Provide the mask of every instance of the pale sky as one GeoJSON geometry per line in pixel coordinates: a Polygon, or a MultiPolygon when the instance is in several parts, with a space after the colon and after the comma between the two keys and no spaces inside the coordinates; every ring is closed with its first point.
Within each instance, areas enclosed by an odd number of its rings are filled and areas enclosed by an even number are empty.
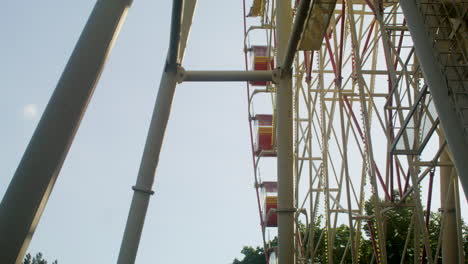
{"type": "MultiPolygon", "coordinates": [[[[163,65],[169,42],[169,27],[172,1],[135,0],[105,68],[29,248],[30,253],[43,252],[48,260],[58,259],[60,263],[115,263],[118,254],[132,195],[131,187],[135,182],[163,65]]],[[[228,263],[238,256],[243,245],[261,245],[261,235],[253,181],[248,128],[245,83],[194,83],[178,85],[158,169],[154,189],[156,193],[151,200],[136,263],[228,263]]],[[[1,136],[0,197],[4,193],[96,0],[69,1],[47,0],[42,1],[5,1],[0,22],[1,39],[0,44],[0,85],[3,99],[0,108],[1,136]]],[[[184,65],[188,69],[220,69],[243,70],[243,54],[242,1],[199,0],[184,65]]]]}

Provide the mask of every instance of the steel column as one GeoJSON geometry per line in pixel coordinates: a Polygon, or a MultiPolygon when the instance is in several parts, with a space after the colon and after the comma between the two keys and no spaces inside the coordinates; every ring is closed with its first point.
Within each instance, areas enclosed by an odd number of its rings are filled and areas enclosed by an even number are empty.
{"type": "Polygon", "coordinates": [[[451,103],[446,78],[443,73],[439,62],[435,56],[436,52],[432,45],[433,42],[427,32],[423,18],[414,0],[405,0],[399,2],[404,14],[415,48],[416,54],[419,60],[423,74],[429,86],[439,117],[449,147],[453,155],[453,161],[457,170],[459,177],[466,195],[468,195],[468,164],[465,159],[468,155],[468,145],[463,132],[463,128],[451,103]]]}
{"type": "Polygon", "coordinates": [[[173,70],[172,72],[164,72],[161,79],[155,107],[153,113],[141,163],[136,184],[133,188],[134,192],[123,238],[117,263],[120,264],[128,264],[135,263],[136,256],[145,219],[150,197],[153,192],[151,191],[154,181],[156,168],[158,164],[160,151],[162,146],[165,130],[169,116],[176,85],[176,74],[173,70]]]}
{"type": "Polygon", "coordinates": [[[62,166],[92,95],[113,44],[125,19],[126,14],[131,4],[132,0],[98,0],[80,37],[66,66],[26,150],[10,184],[0,205],[0,263],[21,263],[22,259],[41,216],[62,166]]]}
{"type": "MultiPolygon", "coordinates": [[[[293,169],[293,127],[292,86],[292,71],[289,67],[288,69],[280,69],[279,84],[276,90],[277,122],[277,150],[278,158],[277,166],[278,188],[278,245],[279,249],[278,256],[279,264],[291,264],[295,263],[294,230],[294,198],[293,169]]],[[[292,18],[291,1],[276,0],[277,24],[276,30],[277,40],[277,62],[283,62],[286,56],[288,41],[291,30],[292,18]]]]}
{"type": "Polygon", "coordinates": [[[134,192],[121,246],[117,263],[120,264],[134,264],[143,228],[150,197],[154,192],[151,189],[154,182],[156,168],[159,161],[159,157],[169,116],[177,81],[177,61],[179,57],[179,49],[181,21],[183,0],[174,0],[172,10],[171,29],[170,44],[164,71],[161,78],[155,106],[153,112],[151,121],[138,174],[136,184],[133,188],[134,192]]]}
{"type": "Polygon", "coordinates": [[[183,3],[183,9],[181,25],[180,44],[179,42],[178,56],[177,63],[182,64],[189,35],[196,6],[197,0],[185,0],[183,3]]]}
{"type": "MultiPolygon", "coordinates": [[[[455,172],[453,166],[440,166],[440,188],[441,210],[444,218],[443,225],[441,228],[442,242],[442,263],[459,263],[458,252],[458,247],[456,242],[457,232],[457,228],[455,208],[455,203],[454,184],[452,184],[452,176],[455,172]]],[[[439,162],[444,163],[452,163],[446,147],[440,157],[439,162]]],[[[445,138],[441,135],[439,140],[441,145],[445,143],[445,138]]]]}

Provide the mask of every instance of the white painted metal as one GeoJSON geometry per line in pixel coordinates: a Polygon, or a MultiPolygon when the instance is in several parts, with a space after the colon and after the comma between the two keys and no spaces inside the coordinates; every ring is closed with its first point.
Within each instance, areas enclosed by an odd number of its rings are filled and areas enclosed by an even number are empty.
{"type": "MultiPolygon", "coordinates": [[[[293,172],[293,127],[292,90],[292,73],[290,69],[280,69],[279,84],[276,90],[277,124],[277,136],[276,140],[278,157],[277,161],[278,195],[278,250],[279,264],[295,264],[294,229],[294,195],[293,172]]],[[[288,39],[290,35],[292,20],[292,16],[291,1],[276,0],[276,25],[277,47],[277,61],[283,61],[287,54],[288,39]]]]}
{"type": "Polygon", "coordinates": [[[151,189],[153,185],[155,176],[156,168],[158,164],[160,151],[162,146],[166,127],[169,116],[176,85],[176,71],[169,71],[163,73],[161,80],[156,102],[148,133],[143,155],[139,170],[136,184],[133,188],[134,192],[130,209],[117,263],[122,264],[130,264],[135,262],[137,252],[141,235],[143,228],[150,197],[153,193],[151,189]]]}
{"type": "Polygon", "coordinates": [[[164,71],[162,75],[155,105],[138,174],[136,184],[133,188],[134,192],[121,245],[117,264],[133,264],[135,261],[142,232],[150,197],[153,193],[152,188],[154,182],[156,169],[159,161],[159,157],[171,108],[177,82],[177,63],[179,48],[182,14],[183,0],[174,0],[173,4],[170,45],[164,71]]]}
{"type": "Polygon", "coordinates": [[[67,64],[26,150],[0,205],[0,263],[21,263],[24,255],[31,240],[63,164],[100,76],[106,61],[125,19],[126,14],[131,4],[130,0],[98,0],[67,64]],[[59,124],[60,129],[56,129],[59,124]]]}
{"type": "Polygon", "coordinates": [[[273,71],[180,71],[180,82],[218,82],[246,81],[273,81],[274,75],[277,74],[273,71]]]}

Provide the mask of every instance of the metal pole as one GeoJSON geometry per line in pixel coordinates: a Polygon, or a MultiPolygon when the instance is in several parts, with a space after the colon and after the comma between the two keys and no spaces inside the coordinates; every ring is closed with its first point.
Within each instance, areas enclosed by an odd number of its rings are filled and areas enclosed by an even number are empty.
{"type": "Polygon", "coordinates": [[[432,42],[426,30],[422,16],[414,0],[399,1],[414,43],[416,54],[419,60],[423,74],[429,86],[442,127],[449,147],[453,155],[453,160],[466,195],[468,195],[468,162],[465,161],[468,154],[468,144],[463,132],[463,128],[451,103],[448,92],[449,92],[446,79],[440,67],[440,63],[434,55],[436,52],[432,45],[432,42]]]}
{"type": "Polygon", "coordinates": [[[166,61],[166,66],[165,71],[169,70],[172,71],[177,71],[176,64],[178,63],[179,55],[179,49],[180,39],[181,35],[188,37],[188,33],[186,34],[181,34],[182,13],[183,5],[184,0],[173,0],[171,23],[170,40],[167,60],[166,61]]]}
{"type": "Polygon", "coordinates": [[[159,156],[167,123],[169,116],[176,85],[176,72],[164,72],[161,79],[155,107],[153,113],[141,163],[136,184],[132,188],[134,192],[123,238],[117,263],[120,264],[128,264],[135,263],[136,256],[145,219],[150,197],[154,193],[151,189],[154,181],[154,177],[157,165],[159,160],[159,156]]]}
{"type": "MultiPolygon", "coordinates": [[[[441,210],[444,216],[444,222],[441,228],[442,236],[442,263],[458,263],[458,249],[456,241],[457,233],[457,228],[455,209],[455,203],[454,186],[451,182],[454,171],[452,166],[440,166],[440,188],[441,210]]],[[[451,161],[446,147],[440,157],[440,163],[451,163],[451,161]]],[[[441,146],[446,141],[442,134],[439,139],[441,146]]]]}
{"type": "Polygon", "coordinates": [[[182,81],[185,82],[211,81],[272,81],[275,73],[272,71],[185,71],[182,76],[182,81]]]}
{"type": "Polygon", "coordinates": [[[66,66],[26,150],[0,205],[0,263],[21,263],[22,259],[45,207],[58,175],[76,133],[113,44],[124,21],[125,16],[131,4],[132,0],[98,0],[66,66]]]}
{"type": "Polygon", "coordinates": [[[191,26],[197,1],[198,0],[185,0],[183,3],[183,10],[181,26],[181,30],[179,46],[178,53],[178,58],[177,63],[182,64],[188,39],[191,26]]]}
{"type": "Polygon", "coordinates": [[[311,1],[312,0],[301,0],[297,10],[292,30],[291,31],[289,40],[287,46],[286,54],[281,68],[287,69],[291,68],[297,49],[302,34],[304,30],[305,23],[308,13],[311,1]]]}
{"type": "MultiPolygon", "coordinates": [[[[292,114],[293,110],[292,103],[292,71],[289,67],[288,69],[280,69],[279,83],[276,94],[277,118],[277,146],[278,160],[277,164],[278,184],[278,230],[279,264],[291,264],[295,263],[294,248],[294,198],[293,169],[293,123],[292,114]]],[[[277,38],[277,61],[282,62],[286,56],[288,41],[290,35],[292,19],[291,1],[276,0],[277,20],[277,26],[276,30],[277,38]]]]}
{"type": "Polygon", "coordinates": [[[149,130],[146,141],[144,151],[139,170],[136,185],[132,187],[134,192],[124,233],[117,263],[120,264],[133,264],[135,261],[148,206],[150,196],[154,193],[151,189],[154,181],[156,168],[158,164],[160,152],[162,145],[166,127],[169,117],[177,80],[177,63],[183,1],[181,0],[174,0],[173,2],[170,45],[166,62],[166,66],[162,75],[155,106],[153,112],[149,130]]]}

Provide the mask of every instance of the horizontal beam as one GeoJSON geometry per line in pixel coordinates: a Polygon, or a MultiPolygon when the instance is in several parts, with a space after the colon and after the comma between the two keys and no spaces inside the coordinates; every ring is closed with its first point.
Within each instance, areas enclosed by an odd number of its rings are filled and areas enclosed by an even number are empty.
{"type": "Polygon", "coordinates": [[[182,71],[179,82],[217,82],[256,81],[272,81],[276,73],[273,71],[182,71]]]}

